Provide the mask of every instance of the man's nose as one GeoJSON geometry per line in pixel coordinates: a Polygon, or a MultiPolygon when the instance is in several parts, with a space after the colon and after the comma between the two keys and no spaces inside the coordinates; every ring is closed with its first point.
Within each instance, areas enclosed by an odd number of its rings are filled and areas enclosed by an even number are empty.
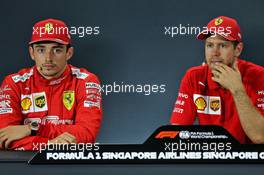
{"type": "Polygon", "coordinates": [[[51,62],[52,60],[53,54],[51,50],[47,51],[45,53],[45,61],[47,62],[51,62]]]}
{"type": "Polygon", "coordinates": [[[214,46],[216,47],[213,47],[212,51],[212,55],[215,56],[220,56],[220,48],[218,46],[214,46]]]}

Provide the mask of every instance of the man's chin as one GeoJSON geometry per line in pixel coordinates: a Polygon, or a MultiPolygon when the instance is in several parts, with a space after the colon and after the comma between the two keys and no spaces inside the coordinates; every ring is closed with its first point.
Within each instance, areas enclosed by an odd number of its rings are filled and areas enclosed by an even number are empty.
{"type": "Polygon", "coordinates": [[[58,72],[54,72],[48,71],[50,72],[42,72],[42,75],[46,77],[44,78],[48,78],[49,79],[57,77],[58,72]]]}

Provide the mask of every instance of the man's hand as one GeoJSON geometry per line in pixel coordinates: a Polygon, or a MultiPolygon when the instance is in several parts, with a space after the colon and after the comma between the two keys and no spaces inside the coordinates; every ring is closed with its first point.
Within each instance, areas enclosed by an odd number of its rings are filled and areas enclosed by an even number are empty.
{"type": "Polygon", "coordinates": [[[30,135],[31,131],[29,125],[18,125],[14,126],[10,126],[0,129],[0,149],[7,149],[12,141],[18,140],[30,135]]]}
{"type": "Polygon", "coordinates": [[[233,68],[221,63],[217,63],[213,65],[212,70],[213,75],[212,80],[218,83],[225,88],[231,91],[232,94],[240,90],[244,90],[244,87],[242,81],[241,75],[237,65],[237,60],[234,64],[233,68]]]}
{"type": "Polygon", "coordinates": [[[75,136],[72,135],[67,132],[64,132],[64,133],[49,141],[48,143],[51,144],[68,144],[75,143],[76,145],[77,141],[76,139],[75,136]]]}

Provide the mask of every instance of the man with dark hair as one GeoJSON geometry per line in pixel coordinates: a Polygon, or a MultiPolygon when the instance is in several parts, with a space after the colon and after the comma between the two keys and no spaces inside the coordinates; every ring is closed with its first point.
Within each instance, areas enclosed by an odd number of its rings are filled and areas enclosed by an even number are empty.
{"type": "Polygon", "coordinates": [[[7,76],[2,83],[0,91],[0,149],[13,149],[30,150],[38,148],[41,144],[50,143],[91,143],[95,141],[98,132],[101,124],[102,114],[102,105],[100,83],[96,75],[92,74],[83,68],[77,68],[67,63],[67,62],[73,55],[74,50],[71,44],[71,40],[68,28],[64,22],[56,19],[48,19],[36,23],[33,28],[32,38],[29,44],[29,52],[31,57],[35,62],[35,66],[21,70],[17,73],[7,76]]]}
{"type": "Polygon", "coordinates": [[[171,118],[171,123],[181,125],[189,125],[194,123],[196,116],[200,125],[218,125],[223,127],[227,130],[241,143],[264,143],[264,67],[240,59],[239,57],[243,49],[242,36],[239,25],[236,20],[225,16],[221,16],[212,20],[208,23],[207,28],[196,37],[201,40],[205,40],[205,50],[206,64],[189,69],[182,80],[180,87],[178,96],[171,118]]]}

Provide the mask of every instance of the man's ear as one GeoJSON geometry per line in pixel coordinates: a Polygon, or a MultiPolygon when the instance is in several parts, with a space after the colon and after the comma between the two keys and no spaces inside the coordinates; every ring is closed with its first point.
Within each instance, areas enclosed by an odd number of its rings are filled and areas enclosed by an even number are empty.
{"type": "Polygon", "coordinates": [[[29,46],[29,53],[32,60],[35,61],[34,54],[33,55],[34,51],[33,46],[29,46]]]}
{"type": "Polygon", "coordinates": [[[71,60],[72,55],[73,57],[74,52],[74,48],[73,47],[69,47],[71,48],[68,48],[66,55],[67,53],[67,62],[70,58],[71,60]]]}
{"type": "Polygon", "coordinates": [[[238,57],[239,57],[243,49],[243,43],[241,42],[239,43],[238,43],[235,49],[235,56],[238,57]]]}

